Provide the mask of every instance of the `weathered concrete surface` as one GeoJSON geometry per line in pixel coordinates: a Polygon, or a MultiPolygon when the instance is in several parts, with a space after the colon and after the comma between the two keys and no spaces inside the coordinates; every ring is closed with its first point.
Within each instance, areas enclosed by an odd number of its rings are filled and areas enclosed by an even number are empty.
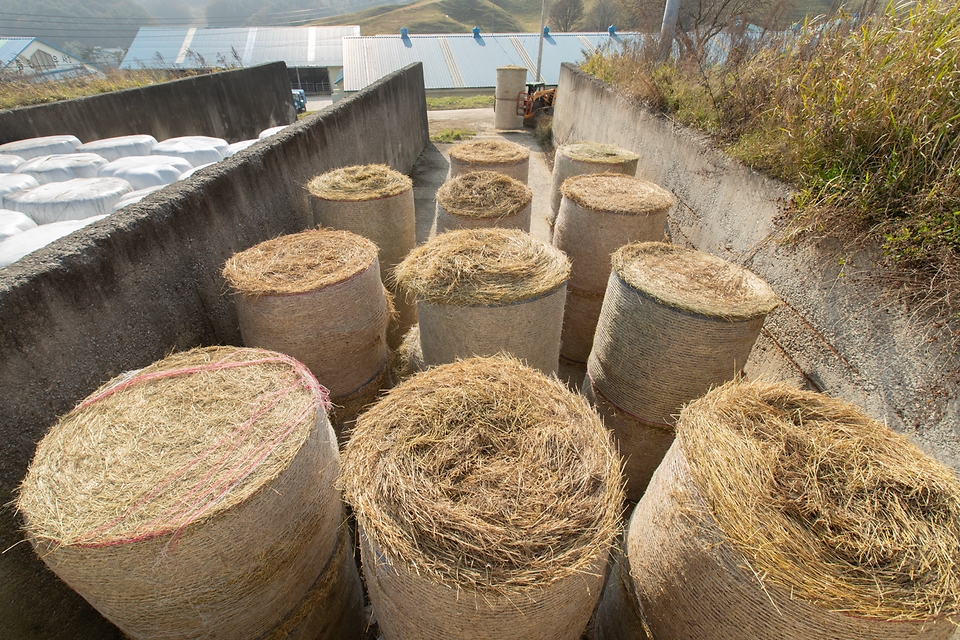
{"type": "Polygon", "coordinates": [[[668,188],[678,197],[679,205],[671,212],[670,229],[673,242],[703,250],[744,266],[767,279],[784,302],[767,320],[762,337],[747,364],[747,374],[787,379],[848,399],[899,431],[908,434],[922,448],[946,464],[960,470],[960,404],[956,392],[960,369],[955,340],[957,324],[907,304],[897,285],[875,268],[878,253],[874,247],[845,247],[834,238],[805,236],[793,239],[779,220],[790,191],[786,185],[760,175],[716,150],[705,137],[648,112],[615,93],[609,86],[566,65],[562,69],[553,127],[556,144],[582,139],[618,144],[640,154],[638,175],[668,188]]]}
{"type": "MultiPolygon", "coordinates": [[[[343,165],[380,162],[409,173],[428,140],[422,68],[419,62],[388,76],[365,90],[186,180],[162,189],[146,199],[49,246],[0,271],[0,440],[0,505],[10,502],[39,441],[53,421],[109,378],[121,372],[146,366],[173,350],[213,344],[241,344],[234,308],[220,273],[224,261],[234,253],[269,238],[314,226],[305,183],[314,175],[343,165]]],[[[44,567],[18,533],[19,525],[11,510],[0,512],[0,550],[12,548],[0,556],[0,639],[13,640],[116,638],[120,633],[44,567]]]]}
{"type": "Polygon", "coordinates": [[[132,134],[149,134],[160,140],[183,135],[204,135],[224,138],[229,142],[255,138],[266,128],[295,122],[296,116],[285,64],[277,62],[252,67],[203,75],[137,88],[31,107],[0,111],[0,144],[26,138],[50,135],[71,134],[86,142],[109,137],[132,134]]]}

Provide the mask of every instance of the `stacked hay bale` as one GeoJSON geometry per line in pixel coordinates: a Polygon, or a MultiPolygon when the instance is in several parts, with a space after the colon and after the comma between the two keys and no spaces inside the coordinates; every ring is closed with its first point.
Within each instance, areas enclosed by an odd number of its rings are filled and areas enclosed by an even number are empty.
{"type": "Polygon", "coordinates": [[[436,234],[456,229],[493,227],[512,228],[529,231],[533,193],[524,183],[497,172],[482,171],[462,174],[445,182],[436,193],[436,234]]]}
{"type": "Polygon", "coordinates": [[[391,352],[391,375],[392,383],[396,385],[417,373],[426,369],[420,344],[420,337],[419,326],[414,326],[407,332],[398,348],[391,352]]]}
{"type": "Polygon", "coordinates": [[[54,135],[24,139],[0,145],[0,154],[10,154],[15,155],[25,160],[47,155],[73,153],[83,143],[74,135],[54,135]]]}
{"type": "Polygon", "coordinates": [[[557,371],[567,281],[570,269],[569,261],[559,250],[519,230],[490,228],[446,232],[414,250],[395,270],[396,282],[417,298],[420,342],[424,366],[437,365],[476,355],[492,355],[502,352],[511,354],[546,373],[557,371]]]}
{"type": "Polygon", "coordinates": [[[77,153],[93,153],[99,155],[109,162],[125,157],[134,156],[148,156],[153,147],[157,145],[157,141],[153,136],[144,134],[137,134],[100,139],[83,144],[76,148],[77,153]]]}
{"type": "Polygon", "coordinates": [[[385,640],[471,638],[495,640],[542,638],[575,640],[581,637],[598,597],[611,545],[615,537],[622,496],[619,462],[609,434],[584,400],[557,381],[507,358],[474,358],[424,371],[397,387],[362,417],[344,453],[342,481],[345,497],[357,518],[366,585],[385,640]]]}
{"type": "Polygon", "coordinates": [[[547,220],[551,237],[560,208],[562,197],[560,188],[565,181],[572,176],[595,173],[620,173],[631,176],[636,174],[639,156],[616,145],[585,141],[580,141],[562,145],[555,151],[551,191],[551,208],[547,220]]]}
{"type": "Polygon", "coordinates": [[[570,177],[561,187],[563,198],[552,243],[570,257],[572,265],[565,312],[561,356],[574,363],[585,365],[591,349],[610,271],[610,256],[620,247],[633,242],[664,240],[667,212],[674,202],[672,195],[655,184],[624,174],[606,173],[570,177]]]}
{"type": "Polygon", "coordinates": [[[526,84],[527,68],[519,66],[509,65],[496,68],[495,103],[494,108],[495,114],[494,125],[496,129],[519,129],[523,127],[524,114],[520,94],[526,92],[526,84]]]}
{"type": "Polygon", "coordinates": [[[154,186],[162,186],[174,182],[185,172],[191,169],[192,165],[186,159],[170,156],[132,156],[122,157],[106,164],[100,168],[98,175],[102,177],[114,177],[128,181],[136,191],[154,186]]]}
{"type": "MultiPolygon", "coordinates": [[[[684,408],[677,424],[677,438],[633,514],[628,533],[629,572],[636,599],[625,599],[619,608],[640,611],[657,640],[692,638],[733,640],[763,638],[843,640],[874,638],[946,639],[953,634],[960,607],[960,486],[953,472],[926,456],[908,440],[845,402],[782,385],[734,381],[716,389],[684,408]]],[[[606,632],[607,618],[598,616],[598,640],[623,637],[606,632]]]]}
{"type": "Polygon", "coordinates": [[[59,182],[53,182],[21,190],[3,196],[4,207],[27,214],[40,225],[71,220],[81,220],[100,215],[111,214],[114,206],[127,194],[134,190],[128,181],[118,178],[101,177],[97,178],[77,178],[59,182]]]}
{"type": "Polygon", "coordinates": [[[583,393],[593,402],[618,439],[625,466],[628,499],[639,499],[650,477],[674,439],[673,423],[682,406],[715,386],[733,378],[743,367],[767,315],[778,303],[777,297],[762,279],[742,268],[705,253],[661,243],[630,244],[616,251],[583,385],[583,393]]]}
{"type": "Polygon", "coordinates": [[[261,350],[217,347],[175,354],[140,371],[124,374],[107,383],[60,420],[41,441],[21,487],[16,506],[24,520],[26,536],[46,565],[131,638],[268,638],[289,630],[283,637],[360,638],[363,629],[362,590],[343,522],[343,508],[334,482],[339,470],[339,455],[333,431],[326,418],[326,393],[306,367],[289,356],[261,350]]]}
{"type": "Polygon", "coordinates": [[[225,139],[206,136],[182,136],[164,140],[154,145],[150,151],[150,155],[159,156],[177,157],[186,160],[194,167],[219,161],[223,158],[228,145],[225,139]]]}
{"type": "Polygon", "coordinates": [[[57,154],[37,157],[26,161],[16,168],[15,173],[33,176],[41,184],[64,181],[77,178],[97,178],[100,167],[108,163],[104,158],[94,153],[77,153],[57,154]]]}
{"type": "Polygon", "coordinates": [[[285,236],[264,242],[235,255],[224,264],[223,275],[234,291],[241,333],[246,346],[266,348],[292,356],[306,364],[321,383],[328,388],[335,408],[331,418],[339,436],[345,424],[353,420],[362,408],[371,402],[388,379],[386,332],[389,319],[388,301],[381,279],[376,245],[370,240],[346,231],[318,229],[285,236]]]}
{"type": "MultiPolygon", "coordinates": [[[[416,245],[416,226],[414,197],[411,179],[385,165],[364,165],[340,168],[313,178],[307,186],[312,196],[315,222],[325,227],[350,231],[373,241],[379,249],[379,261],[382,281],[389,283],[389,275],[393,269],[416,245]]],[[[399,344],[407,330],[417,322],[416,307],[393,292],[397,316],[388,331],[388,344],[394,348],[399,344]]]]}
{"type": "Polygon", "coordinates": [[[449,175],[450,180],[463,173],[482,171],[491,171],[501,173],[526,184],[528,181],[530,150],[524,146],[501,139],[480,139],[454,145],[449,151],[450,168],[449,175]]]}

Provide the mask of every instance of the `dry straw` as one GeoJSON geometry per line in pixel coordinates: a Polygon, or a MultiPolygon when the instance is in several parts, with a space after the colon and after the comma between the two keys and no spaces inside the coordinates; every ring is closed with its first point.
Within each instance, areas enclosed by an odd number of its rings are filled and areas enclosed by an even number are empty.
{"type": "Polygon", "coordinates": [[[306,367],[288,356],[262,350],[215,347],[176,354],[138,372],[122,375],[106,384],[59,421],[42,440],[21,487],[17,507],[24,519],[26,535],[46,564],[127,634],[136,638],[173,637],[234,637],[268,634],[306,595],[335,551],[342,513],[339,497],[332,484],[340,466],[334,436],[325,415],[326,393],[306,367]]]}
{"type": "Polygon", "coordinates": [[[371,200],[395,196],[412,189],[412,181],[409,177],[382,164],[346,166],[315,177],[308,183],[308,189],[313,196],[325,200],[353,202],[371,200]]]}
{"type": "Polygon", "coordinates": [[[494,139],[481,139],[457,144],[450,148],[449,153],[450,158],[464,165],[480,167],[487,165],[512,164],[528,161],[530,156],[529,149],[521,145],[504,140],[494,139]]]}
{"type": "Polygon", "coordinates": [[[594,142],[582,141],[562,145],[556,150],[551,186],[551,205],[547,220],[550,227],[554,225],[562,201],[561,186],[569,177],[585,174],[613,172],[631,176],[636,175],[639,156],[625,149],[614,145],[594,142]]]}
{"type": "Polygon", "coordinates": [[[565,180],[560,187],[561,194],[586,209],[624,215],[643,216],[668,209],[675,203],[671,193],[653,183],[623,174],[606,172],[604,173],[574,176],[565,180]]]}
{"type": "MultiPolygon", "coordinates": [[[[359,419],[358,426],[343,455],[342,487],[365,535],[390,563],[410,568],[429,581],[465,590],[509,597],[539,589],[583,571],[595,571],[598,557],[605,559],[616,532],[622,497],[619,462],[609,434],[586,402],[557,381],[508,358],[474,358],[430,369],[401,384],[359,419]]],[[[462,596],[467,607],[473,607],[473,597],[462,596]]],[[[524,598],[517,598],[514,606],[523,606],[524,598]]]]}
{"type": "Polygon", "coordinates": [[[683,409],[677,427],[677,437],[687,461],[692,479],[729,543],[741,552],[763,583],[776,583],[795,596],[845,615],[888,620],[924,620],[960,614],[960,483],[951,471],[926,455],[908,440],[843,401],[777,384],[731,382],[683,409]]]}
{"type": "Polygon", "coordinates": [[[538,297],[555,290],[567,281],[571,265],[562,252],[521,231],[491,228],[447,232],[416,248],[395,270],[396,281],[420,300],[452,305],[503,305],[538,297]]]}
{"type": "Polygon", "coordinates": [[[437,204],[443,207],[449,213],[460,217],[481,219],[510,217],[518,215],[531,203],[533,195],[531,190],[522,182],[496,172],[479,171],[474,173],[462,174],[444,183],[436,193],[437,204]]]}
{"type": "Polygon", "coordinates": [[[407,332],[398,348],[391,353],[391,375],[394,386],[426,368],[420,343],[420,333],[419,326],[414,326],[407,332]]]}
{"type": "Polygon", "coordinates": [[[377,257],[377,246],[372,242],[347,231],[320,229],[283,236],[263,242],[231,257],[224,266],[223,276],[233,288],[247,295],[294,294],[314,291],[335,283],[341,282],[366,270],[377,257]]]}

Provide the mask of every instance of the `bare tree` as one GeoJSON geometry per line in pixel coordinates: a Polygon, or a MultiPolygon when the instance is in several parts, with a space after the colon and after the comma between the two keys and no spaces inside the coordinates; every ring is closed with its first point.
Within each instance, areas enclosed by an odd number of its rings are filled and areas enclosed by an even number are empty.
{"type": "Polygon", "coordinates": [[[593,5],[588,15],[587,22],[592,29],[595,25],[598,32],[605,31],[608,27],[617,23],[619,19],[618,5],[616,0],[596,0],[593,5]]]}
{"type": "Polygon", "coordinates": [[[552,25],[557,31],[564,32],[572,31],[583,16],[584,12],[583,0],[557,0],[550,10],[549,15],[550,21],[552,25]]]}

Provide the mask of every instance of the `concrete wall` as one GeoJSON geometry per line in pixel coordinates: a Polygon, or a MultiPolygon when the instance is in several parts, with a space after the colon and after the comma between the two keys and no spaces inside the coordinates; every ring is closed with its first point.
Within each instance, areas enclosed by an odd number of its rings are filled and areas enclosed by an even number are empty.
{"type": "Polygon", "coordinates": [[[908,302],[895,278],[875,267],[879,254],[877,247],[844,244],[825,231],[794,235],[781,218],[790,190],[787,186],[757,173],[719,152],[704,136],[648,112],[623,97],[607,85],[565,64],[562,70],[553,124],[555,143],[589,140],[617,144],[640,154],[638,175],[672,190],[680,202],[670,217],[671,241],[709,252],[744,266],[768,280],[784,302],[767,320],[764,332],[747,365],[747,374],[789,379],[854,402],[895,429],[911,436],[921,447],[945,463],[960,470],[960,403],[956,391],[960,368],[956,352],[957,321],[934,307],[908,302]]]}
{"type": "Polygon", "coordinates": [[[72,134],[84,142],[126,134],[149,134],[160,140],[183,135],[205,135],[224,138],[230,142],[254,138],[264,129],[293,122],[296,118],[285,63],[277,62],[258,66],[186,78],[169,82],[55,103],[11,110],[0,111],[0,144],[22,139],[47,135],[72,134]]]}
{"type": "MultiPolygon", "coordinates": [[[[53,421],[113,375],[147,365],[172,351],[201,345],[241,344],[235,311],[219,273],[226,258],[261,241],[314,225],[305,183],[314,175],[349,164],[383,163],[409,173],[429,139],[421,64],[416,63],[234,156],[39,251],[0,271],[0,459],[0,505],[9,502],[31,459],[37,443],[53,421]]],[[[13,512],[0,511],[0,550],[17,545],[0,556],[0,635],[4,640],[120,638],[120,633],[47,570],[21,539],[13,512]]]]}

